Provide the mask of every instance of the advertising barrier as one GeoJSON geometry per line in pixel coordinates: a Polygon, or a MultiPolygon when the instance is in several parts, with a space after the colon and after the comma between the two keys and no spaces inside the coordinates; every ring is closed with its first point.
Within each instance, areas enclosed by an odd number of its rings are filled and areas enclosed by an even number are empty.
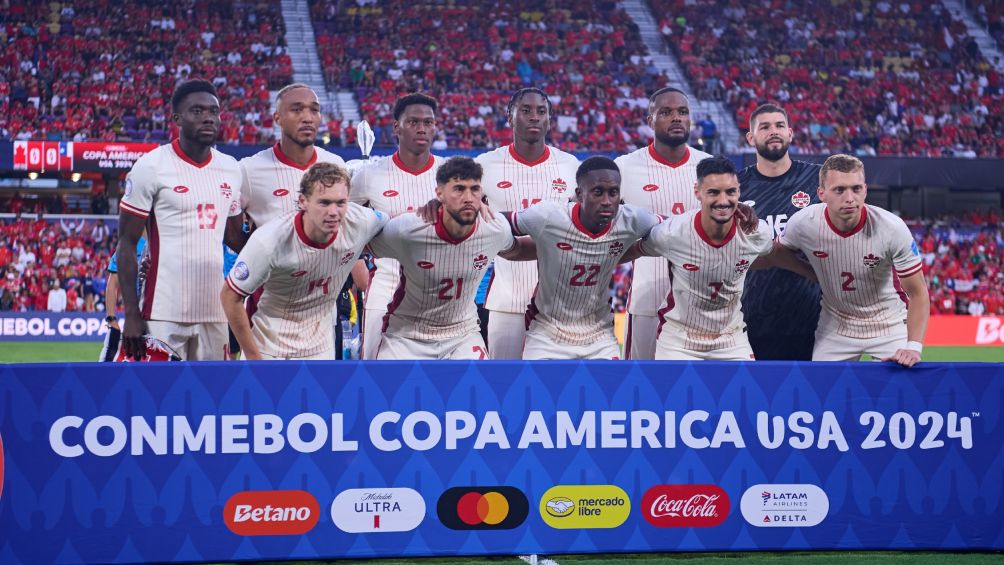
{"type": "MultiPolygon", "coordinates": [[[[0,341],[17,341],[28,342],[51,341],[102,341],[107,333],[107,326],[105,322],[106,312],[67,312],[61,313],[34,311],[28,312],[0,312],[0,341]]],[[[120,319],[120,324],[124,321],[120,319]]]]}
{"type": "Polygon", "coordinates": [[[1004,346],[1004,316],[994,316],[932,315],[930,319],[927,332],[925,336],[925,345],[934,346],[1004,346]]]}
{"type": "Polygon", "coordinates": [[[927,363],[911,370],[881,363],[614,362],[303,362],[9,365],[0,368],[0,563],[157,562],[492,554],[841,549],[1004,549],[1004,365],[927,363]]]}

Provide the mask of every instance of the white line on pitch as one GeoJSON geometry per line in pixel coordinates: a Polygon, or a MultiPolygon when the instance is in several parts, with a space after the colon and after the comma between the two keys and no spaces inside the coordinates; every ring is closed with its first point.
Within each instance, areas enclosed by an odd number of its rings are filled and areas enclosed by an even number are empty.
{"type": "Polygon", "coordinates": [[[551,559],[538,559],[538,555],[534,554],[527,556],[519,556],[519,559],[531,565],[558,565],[558,563],[551,559]]]}

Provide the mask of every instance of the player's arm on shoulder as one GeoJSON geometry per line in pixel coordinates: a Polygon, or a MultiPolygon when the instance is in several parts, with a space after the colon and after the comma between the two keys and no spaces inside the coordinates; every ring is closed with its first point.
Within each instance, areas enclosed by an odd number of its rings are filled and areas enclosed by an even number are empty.
{"type": "Polygon", "coordinates": [[[538,236],[541,231],[545,228],[548,222],[548,214],[559,206],[564,206],[564,204],[559,204],[545,200],[527,208],[513,212],[501,212],[502,215],[508,219],[511,226],[513,235],[518,236],[538,236]]]}
{"type": "Polygon", "coordinates": [[[907,346],[896,351],[893,356],[882,360],[884,361],[894,361],[905,367],[911,367],[920,361],[924,339],[930,315],[930,301],[926,279],[922,271],[918,271],[913,274],[901,279],[901,285],[909,300],[907,311],[907,346]]]}
{"type": "Polygon", "coordinates": [[[521,236],[519,237],[514,237],[512,246],[505,250],[500,252],[499,256],[508,260],[515,261],[529,261],[537,259],[537,254],[536,245],[530,236],[521,236]]]}
{"type": "MultiPolygon", "coordinates": [[[[369,204],[370,199],[368,191],[368,174],[366,170],[372,163],[365,163],[355,168],[347,167],[351,174],[349,197],[349,201],[358,204],[365,206],[369,204]]],[[[353,159],[350,163],[357,161],[353,159]]]]}
{"type": "Polygon", "coordinates": [[[783,243],[780,238],[772,243],[772,248],[768,254],[762,255],[755,260],[750,269],[757,270],[774,267],[784,269],[795,273],[811,281],[818,283],[818,278],[813,268],[799,257],[797,250],[783,243]]]}
{"type": "Polygon", "coordinates": [[[402,223],[409,219],[409,215],[405,214],[390,220],[383,228],[381,232],[371,239],[366,249],[376,257],[397,258],[400,253],[402,245],[402,223]]]}

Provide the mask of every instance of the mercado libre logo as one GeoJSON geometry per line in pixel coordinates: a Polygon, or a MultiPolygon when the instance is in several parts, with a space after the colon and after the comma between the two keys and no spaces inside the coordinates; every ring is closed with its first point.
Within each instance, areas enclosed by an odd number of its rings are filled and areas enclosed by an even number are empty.
{"type": "Polygon", "coordinates": [[[529,503],[524,493],[514,487],[507,486],[473,487],[454,487],[447,490],[440,496],[437,505],[437,513],[440,520],[447,528],[458,530],[513,529],[524,522],[529,512],[529,503]]]}
{"type": "Polygon", "coordinates": [[[544,522],[553,528],[562,529],[610,528],[616,528],[626,521],[630,513],[631,503],[625,491],[615,485],[558,485],[545,492],[540,501],[540,514],[544,522]]]}

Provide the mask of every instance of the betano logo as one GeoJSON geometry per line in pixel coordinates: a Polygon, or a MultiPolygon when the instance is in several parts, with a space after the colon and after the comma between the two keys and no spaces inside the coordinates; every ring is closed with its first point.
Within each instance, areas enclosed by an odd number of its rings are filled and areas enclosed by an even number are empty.
{"type": "Polygon", "coordinates": [[[630,500],[625,491],[615,485],[560,485],[551,488],[542,495],[539,506],[540,515],[549,526],[559,529],[583,529],[616,528],[626,521],[630,513],[630,500]]]}
{"type": "Polygon", "coordinates": [[[341,530],[350,533],[363,533],[398,532],[414,530],[422,521],[427,510],[423,497],[416,491],[409,488],[361,488],[346,490],[338,494],[331,505],[330,511],[333,522],[341,530]]]}
{"type": "Polygon", "coordinates": [[[828,497],[820,487],[810,484],[759,484],[749,487],[744,493],[740,502],[741,511],[745,520],[753,526],[762,527],[809,527],[817,525],[826,518],[829,508],[828,497]]]}
{"type": "Polygon", "coordinates": [[[437,513],[441,522],[450,529],[460,530],[513,529],[524,522],[529,512],[529,502],[525,495],[519,490],[513,487],[506,486],[474,487],[453,487],[444,492],[440,497],[437,504],[437,513]]]}
{"type": "Polygon", "coordinates": [[[282,491],[242,491],[231,496],[224,507],[224,518],[227,528],[235,534],[243,536],[279,535],[299,535],[310,531],[317,524],[320,513],[319,503],[310,493],[300,490],[286,490],[282,491]]]}

